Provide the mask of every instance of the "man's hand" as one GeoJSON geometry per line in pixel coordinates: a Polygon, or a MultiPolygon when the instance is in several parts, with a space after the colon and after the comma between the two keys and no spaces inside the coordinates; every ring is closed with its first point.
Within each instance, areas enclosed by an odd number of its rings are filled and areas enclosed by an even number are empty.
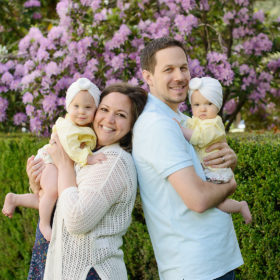
{"type": "Polygon", "coordinates": [[[237,157],[233,150],[229,147],[227,143],[223,142],[219,142],[212,145],[206,149],[206,152],[212,152],[210,151],[219,150],[209,155],[203,159],[205,166],[209,166],[215,168],[227,168],[229,167],[233,169],[236,167],[237,163],[237,157]]]}

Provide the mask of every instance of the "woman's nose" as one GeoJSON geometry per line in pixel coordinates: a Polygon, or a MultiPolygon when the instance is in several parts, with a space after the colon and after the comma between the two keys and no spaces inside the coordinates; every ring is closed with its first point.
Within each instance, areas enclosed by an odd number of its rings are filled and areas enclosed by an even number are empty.
{"type": "Polygon", "coordinates": [[[108,123],[114,123],[115,122],[115,118],[114,114],[109,114],[111,113],[107,114],[107,117],[106,115],[108,123]]]}

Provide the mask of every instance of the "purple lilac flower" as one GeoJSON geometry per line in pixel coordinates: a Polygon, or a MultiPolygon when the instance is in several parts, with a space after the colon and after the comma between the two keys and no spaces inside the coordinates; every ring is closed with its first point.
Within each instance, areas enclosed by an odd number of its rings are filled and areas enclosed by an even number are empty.
{"type": "Polygon", "coordinates": [[[107,19],[107,9],[105,8],[104,7],[101,11],[101,12],[95,14],[94,17],[94,21],[98,22],[96,23],[103,21],[107,19]]]}
{"type": "Polygon", "coordinates": [[[280,58],[276,60],[271,60],[267,65],[268,69],[269,69],[274,72],[276,72],[278,68],[279,70],[280,68],[280,58]]]}
{"type": "Polygon", "coordinates": [[[97,69],[97,66],[99,62],[94,58],[92,58],[92,59],[88,61],[86,66],[85,71],[89,71],[93,73],[97,71],[98,67],[97,69]]]}
{"type": "Polygon", "coordinates": [[[193,60],[189,58],[188,60],[190,72],[192,78],[197,77],[201,77],[205,75],[204,69],[205,68],[201,66],[199,61],[200,60],[196,59],[193,60]]]}
{"type": "Polygon", "coordinates": [[[253,19],[258,21],[262,23],[264,22],[264,12],[261,10],[258,11],[253,14],[253,19]]]}
{"type": "Polygon", "coordinates": [[[46,65],[45,68],[46,75],[50,77],[53,75],[56,75],[60,73],[60,70],[57,64],[55,63],[57,62],[52,61],[46,65]]]}
{"type": "Polygon", "coordinates": [[[235,0],[235,3],[241,6],[248,6],[249,4],[249,0],[235,0]]]}
{"type": "Polygon", "coordinates": [[[65,102],[65,97],[60,97],[62,98],[58,98],[57,101],[57,106],[65,106],[66,105],[65,102]]]}
{"type": "Polygon", "coordinates": [[[20,113],[16,113],[13,117],[13,121],[16,126],[17,124],[17,126],[22,124],[26,122],[27,121],[27,117],[26,114],[25,114],[21,112],[20,113]]]}
{"type": "Polygon", "coordinates": [[[239,71],[242,76],[243,74],[242,80],[241,89],[245,91],[249,86],[254,85],[257,83],[256,73],[254,69],[249,67],[248,65],[244,64],[243,64],[239,67],[239,71]]]}
{"type": "Polygon", "coordinates": [[[11,70],[10,69],[14,68],[15,64],[15,62],[11,60],[10,60],[5,64],[7,68],[7,70],[11,70]]]}
{"type": "Polygon", "coordinates": [[[180,33],[184,33],[188,35],[191,33],[192,29],[198,25],[198,19],[192,15],[191,14],[187,16],[182,15],[178,15],[176,16],[174,21],[180,33]]]}
{"type": "Polygon", "coordinates": [[[7,86],[0,85],[0,92],[3,93],[7,92],[9,90],[7,86]]]}
{"type": "Polygon", "coordinates": [[[180,112],[184,112],[187,111],[188,108],[185,102],[181,102],[183,103],[180,103],[178,108],[180,112]]]}
{"type": "Polygon", "coordinates": [[[24,104],[31,103],[33,102],[34,96],[29,92],[27,92],[23,95],[22,100],[22,101],[24,104]]]}
{"type": "Polygon", "coordinates": [[[20,53],[28,51],[26,49],[30,47],[30,44],[33,40],[33,43],[39,41],[43,36],[41,32],[38,28],[34,27],[32,27],[29,31],[27,35],[19,42],[19,49],[20,53]]]}
{"type": "Polygon", "coordinates": [[[235,11],[232,11],[225,13],[223,17],[223,21],[227,24],[230,24],[230,21],[234,19],[235,17],[235,11]]]}
{"type": "Polygon", "coordinates": [[[20,64],[17,64],[15,68],[14,76],[21,77],[24,75],[24,65],[20,64]]]}
{"type": "Polygon", "coordinates": [[[131,32],[127,25],[123,24],[122,24],[117,32],[116,31],[112,39],[106,43],[106,47],[110,50],[113,50],[114,48],[118,48],[128,39],[128,35],[132,34],[131,33],[131,32]]]}
{"type": "Polygon", "coordinates": [[[65,29],[61,26],[55,26],[53,27],[52,27],[48,34],[47,38],[48,36],[48,40],[49,39],[53,41],[60,38],[62,36],[65,31],[65,29]]]}
{"type": "Polygon", "coordinates": [[[209,5],[208,0],[201,0],[200,3],[200,10],[209,11],[210,10],[210,6],[209,5]]]}
{"type": "Polygon", "coordinates": [[[181,3],[182,7],[185,11],[187,13],[193,8],[192,3],[193,1],[192,0],[178,1],[176,0],[177,3],[181,3]]]}
{"type": "Polygon", "coordinates": [[[24,4],[24,7],[27,8],[36,7],[40,7],[41,5],[40,1],[36,0],[28,0],[30,1],[26,1],[24,4]]]}
{"type": "Polygon", "coordinates": [[[101,0],[92,0],[91,3],[91,7],[93,10],[94,11],[98,9],[99,7],[100,9],[101,0]]]}
{"type": "Polygon", "coordinates": [[[7,71],[8,72],[5,72],[2,76],[1,80],[4,84],[9,85],[13,80],[13,75],[7,71]]]}
{"type": "Polygon", "coordinates": [[[231,66],[227,60],[226,55],[224,54],[219,53],[215,52],[211,52],[207,54],[208,66],[209,71],[213,74],[216,79],[220,80],[223,84],[228,85],[230,85],[233,81],[234,76],[234,72],[232,71],[231,66]]]}
{"type": "Polygon", "coordinates": [[[137,86],[139,85],[138,80],[134,77],[127,82],[132,85],[137,86]]]}
{"type": "Polygon", "coordinates": [[[83,53],[85,53],[89,47],[90,48],[92,46],[93,40],[92,38],[87,36],[88,37],[85,37],[77,43],[78,52],[83,53]]]}
{"type": "Polygon", "coordinates": [[[110,64],[113,68],[114,70],[123,69],[124,67],[124,60],[126,56],[122,53],[118,55],[116,55],[114,56],[110,63],[110,64]]]}
{"type": "Polygon", "coordinates": [[[254,54],[257,56],[263,55],[262,54],[262,52],[265,51],[270,51],[272,47],[272,42],[271,42],[266,34],[261,33],[254,37],[250,40],[246,41],[243,43],[243,47],[245,54],[250,54],[248,55],[254,54]]]}
{"type": "Polygon", "coordinates": [[[66,17],[70,7],[70,1],[68,0],[62,0],[64,1],[59,1],[56,7],[56,11],[60,18],[66,17]]]}
{"type": "Polygon", "coordinates": [[[49,54],[45,49],[39,48],[39,49],[37,53],[37,58],[39,62],[48,60],[49,56],[49,54]]]}
{"type": "Polygon", "coordinates": [[[238,24],[242,23],[246,25],[248,24],[249,18],[248,9],[246,8],[242,8],[237,14],[234,21],[235,21],[236,24],[238,24]]]}
{"type": "Polygon", "coordinates": [[[32,132],[39,133],[42,127],[42,123],[39,117],[33,117],[35,118],[31,118],[30,121],[30,131],[32,132]]]}
{"type": "Polygon", "coordinates": [[[254,33],[255,32],[251,29],[250,29],[247,27],[239,26],[241,27],[235,28],[233,30],[233,38],[238,39],[244,37],[248,35],[253,35],[254,33]]]}
{"type": "Polygon", "coordinates": [[[30,60],[27,60],[24,65],[24,74],[28,74],[29,71],[34,68],[35,64],[34,61],[30,60]]]}
{"type": "Polygon", "coordinates": [[[68,77],[63,76],[65,77],[63,77],[57,81],[55,86],[54,87],[56,93],[58,93],[62,90],[63,90],[67,91],[66,90],[71,83],[72,81],[72,79],[68,77]]]}
{"type": "Polygon", "coordinates": [[[1,74],[7,71],[8,70],[6,65],[1,63],[0,64],[0,74],[1,74]]]}
{"type": "Polygon", "coordinates": [[[26,111],[27,116],[32,116],[35,110],[35,107],[31,105],[28,104],[25,109],[26,111]]]}
{"type": "Polygon", "coordinates": [[[33,19],[41,19],[42,17],[42,15],[38,12],[34,12],[32,16],[33,19]]]}
{"type": "Polygon", "coordinates": [[[82,0],[80,1],[82,6],[88,6],[88,8],[91,4],[92,0],[82,0]]]}
{"type": "Polygon", "coordinates": [[[236,107],[236,101],[233,99],[229,99],[231,100],[227,101],[224,107],[225,112],[230,115],[231,114],[235,111],[236,107]]]}
{"type": "Polygon", "coordinates": [[[44,98],[42,104],[43,108],[46,113],[50,113],[49,114],[54,112],[57,107],[57,96],[53,94],[48,95],[44,96],[44,98]]]}
{"type": "Polygon", "coordinates": [[[6,111],[8,107],[8,103],[9,104],[7,99],[3,98],[0,95],[0,122],[3,122],[6,118],[6,111]]]}
{"type": "Polygon", "coordinates": [[[110,79],[107,79],[106,83],[106,87],[112,84],[122,82],[122,80],[114,78],[110,79]]]}
{"type": "Polygon", "coordinates": [[[13,79],[10,85],[10,89],[13,90],[20,90],[21,89],[20,85],[21,79],[13,79]]]}
{"type": "Polygon", "coordinates": [[[174,15],[178,13],[179,13],[180,9],[179,5],[176,4],[174,0],[159,0],[159,1],[160,4],[164,4],[169,8],[167,9],[173,13],[171,14],[175,14],[174,15]]]}
{"type": "Polygon", "coordinates": [[[35,79],[41,75],[40,71],[38,70],[36,70],[30,73],[31,74],[26,75],[22,78],[21,82],[23,89],[27,88],[28,87],[30,83],[34,82],[35,79]]]}

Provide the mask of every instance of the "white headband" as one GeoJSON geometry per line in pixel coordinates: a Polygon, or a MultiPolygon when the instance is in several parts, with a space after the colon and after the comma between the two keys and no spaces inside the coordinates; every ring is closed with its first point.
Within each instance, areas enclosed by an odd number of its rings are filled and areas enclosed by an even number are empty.
{"type": "Polygon", "coordinates": [[[87,90],[91,95],[94,99],[96,107],[99,105],[100,93],[100,91],[98,87],[89,80],[86,78],[79,78],[79,79],[71,84],[68,89],[66,93],[66,109],[68,112],[68,108],[70,104],[78,92],[79,92],[83,90],[87,90]]]}
{"type": "Polygon", "coordinates": [[[202,95],[208,100],[212,103],[220,110],[223,102],[223,96],[222,87],[219,81],[216,79],[208,77],[204,77],[202,78],[194,78],[190,80],[189,85],[189,92],[188,92],[190,104],[191,102],[191,97],[193,93],[195,90],[199,90],[202,95]]]}

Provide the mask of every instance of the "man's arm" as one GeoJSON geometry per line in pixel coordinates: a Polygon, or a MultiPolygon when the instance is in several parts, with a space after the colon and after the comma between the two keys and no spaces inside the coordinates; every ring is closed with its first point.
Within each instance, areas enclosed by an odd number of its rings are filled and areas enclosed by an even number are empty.
{"type": "Polygon", "coordinates": [[[216,184],[208,182],[203,181],[196,173],[193,167],[194,166],[190,166],[179,170],[170,175],[168,178],[169,181],[174,188],[182,199],[187,207],[191,210],[201,213],[211,208],[216,206],[223,201],[236,190],[236,183],[234,177],[229,183],[221,184],[216,184]]]}

